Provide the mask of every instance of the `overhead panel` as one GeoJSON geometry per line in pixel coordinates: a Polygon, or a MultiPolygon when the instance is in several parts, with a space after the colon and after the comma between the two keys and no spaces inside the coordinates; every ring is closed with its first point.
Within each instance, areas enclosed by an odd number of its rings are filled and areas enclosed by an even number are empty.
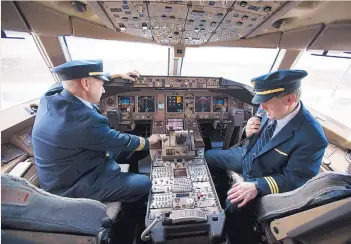
{"type": "Polygon", "coordinates": [[[151,39],[153,38],[152,33],[150,26],[150,20],[146,4],[142,1],[106,1],[102,2],[102,6],[110,19],[113,23],[116,29],[129,34],[145,38],[151,39]]]}
{"type": "Polygon", "coordinates": [[[158,44],[177,44],[181,43],[184,25],[188,11],[187,5],[183,4],[174,4],[154,2],[150,2],[148,6],[151,23],[151,27],[154,38],[158,44]]]}
{"type": "Polygon", "coordinates": [[[261,23],[264,20],[265,16],[234,10],[229,12],[212,37],[210,41],[213,42],[227,40],[237,40],[249,34],[257,25],[257,23],[261,23]]]}
{"type": "Polygon", "coordinates": [[[232,40],[239,40],[249,34],[286,3],[285,1],[197,1],[173,1],[166,0],[162,1],[131,1],[101,2],[102,6],[116,28],[118,30],[129,34],[151,39],[155,41],[159,44],[172,45],[183,44],[187,46],[192,46],[221,41],[232,40]]]}

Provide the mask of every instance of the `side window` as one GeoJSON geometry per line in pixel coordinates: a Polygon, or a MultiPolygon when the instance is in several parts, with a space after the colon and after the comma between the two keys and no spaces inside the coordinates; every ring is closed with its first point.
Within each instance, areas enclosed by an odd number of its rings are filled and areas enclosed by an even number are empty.
{"type": "Polygon", "coordinates": [[[351,57],[350,52],[343,52],[329,51],[327,55],[323,56],[322,51],[305,51],[301,56],[293,68],[306,70],[308,72],[308,76],[302,80],[302,100],[305,104],[327,116],[350,128],[351,128],[351,121],[347,115],[348,111],[351,111],[351,57]]]}
{"type": "Polygon", "coordinates": [[[0,96],[0,109],[3,110],[19,104],[39,98],[55,81],[40,52],[37,47],[33,38],[30,34],[17,32],[5,31],[4,34],[9,38],[1,38],[1,51],[0,96]]]}

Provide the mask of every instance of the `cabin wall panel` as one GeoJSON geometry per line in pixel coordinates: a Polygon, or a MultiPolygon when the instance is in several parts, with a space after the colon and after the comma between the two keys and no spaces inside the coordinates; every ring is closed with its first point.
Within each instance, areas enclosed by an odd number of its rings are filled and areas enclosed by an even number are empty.
{"type": "Polygon", "coordinates": [[[279,46],[282,49],[305,49],[312,41],[315,36],[316,36],[323,26],[324,25],[320,24],[318,25],[314,25],[309,27],[296,29],[283,32],[281,40],[279,46]]]}
{"type": "Polygon", "coordinates": [[[71,29],[70,25],[69,16],[48,8],[37,3],[33,2],[18,2],[20,9],[34,32],[38,34],[53,35],[57,36],[62,35],[71,35],[71,29]]]}
{"type": "Polygon", "coordinates": [[[13,2],[7,1],[2,1],[1,4],[1,28],[5,30],[17,31],[22,32],[29,32],[29,31],[26,26],[16,8],[13,2]]]}
{"type": "Polygon", "coordinates": [[[10,138],[13,134],[26,128],[33,125],[35,116],[30,114],[25,110],[26,106],[28,106],[31,104],[39,104],[39,99],[35,100],[20,104],[4,110],[0,111],[0,119],[1,142],[2,144],[8,142],[9,142],[10,138]]]}
{"type": "Polygon", "coordinates": [[[279,33],[268,34],[259,36],[252,38],[245,39],[234,41],[226,41],[222,42],[208,43],[202,46],[215,46],[236,47],[241,47],[262,48],[276,48],[278,47],[281,36],[281,32],[277,32],[279,33]]]}
{"type": "Polygon", "coordinates": [[[334,23],[328,24],[325,30],[320,36],[311,46],[309,49],[316,50],[330,50],[347,51],[351,51],[351,21],[347,21],[349,22],[344,22],[334,23]]]}

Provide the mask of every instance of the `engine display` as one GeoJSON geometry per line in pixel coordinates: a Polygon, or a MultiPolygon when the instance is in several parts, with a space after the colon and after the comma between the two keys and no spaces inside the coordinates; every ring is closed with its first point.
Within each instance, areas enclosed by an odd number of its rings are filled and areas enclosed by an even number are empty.
{"type": "Polygon", "coordinates": [[[134,96],[119,96],[118,99],[118,105],[119,109],[123,112],[129,112],[128,109],[133,112],[134,112],[135,109],[134,96]]]}
{"type": "Polygon", "coordinates": [[[220,112],[222,107],[226,108],[225,109],[225,112],[228,112],[228,98],[224,97],[214,97],[213,107],[213,111],[216,112],[220,112]]]}
{"type": "Polygon", "coordinates": [[[167,96],[167,112],[183,112],[183,96],[167,96]]]}
{"type": "Polygon", "coordinates": [[[141,112],[147,113],[151,113],[155,112],[155,97],[153,96],[139,96],[138,99],[138,111],[141,112]]]}
{"type": "Polygon", "coordinates": [[[195,96],[195,112],[210,112],[211,106],[211,96],[200,96],[202,97],[197,96],[196,98],[195,96]]]}

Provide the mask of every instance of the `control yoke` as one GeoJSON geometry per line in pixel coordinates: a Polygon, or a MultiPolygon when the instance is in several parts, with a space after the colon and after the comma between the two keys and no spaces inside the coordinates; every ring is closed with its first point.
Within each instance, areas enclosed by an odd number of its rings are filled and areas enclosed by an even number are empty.
{"type": "Polygon", "coordinates": [[[123,117],[122,113],[120,109],[117,108],[112,110],[107,111],[107,117],[110,123],[111,127],[112,127],[117,131],[123,131],[123,128],[120,126],[132,126],[134,121],[133,120],[131,109],[130,108],[128,112],[130,119],[130,121],[123,121],[123,117]]]}
{"type": "MultiPolygon", "coordinates": [[[[225,122],[225,124],[228,124],[226,129],[225,136],[222,149],[228,149],[232,138],[235,127],[239,127],[241,131],[244,123],[244,110],[242,109],[230,108],[228,112],[228,121],[225,122]]],[[[238,135],[242,135],[240,131],[238,135]]]]}

